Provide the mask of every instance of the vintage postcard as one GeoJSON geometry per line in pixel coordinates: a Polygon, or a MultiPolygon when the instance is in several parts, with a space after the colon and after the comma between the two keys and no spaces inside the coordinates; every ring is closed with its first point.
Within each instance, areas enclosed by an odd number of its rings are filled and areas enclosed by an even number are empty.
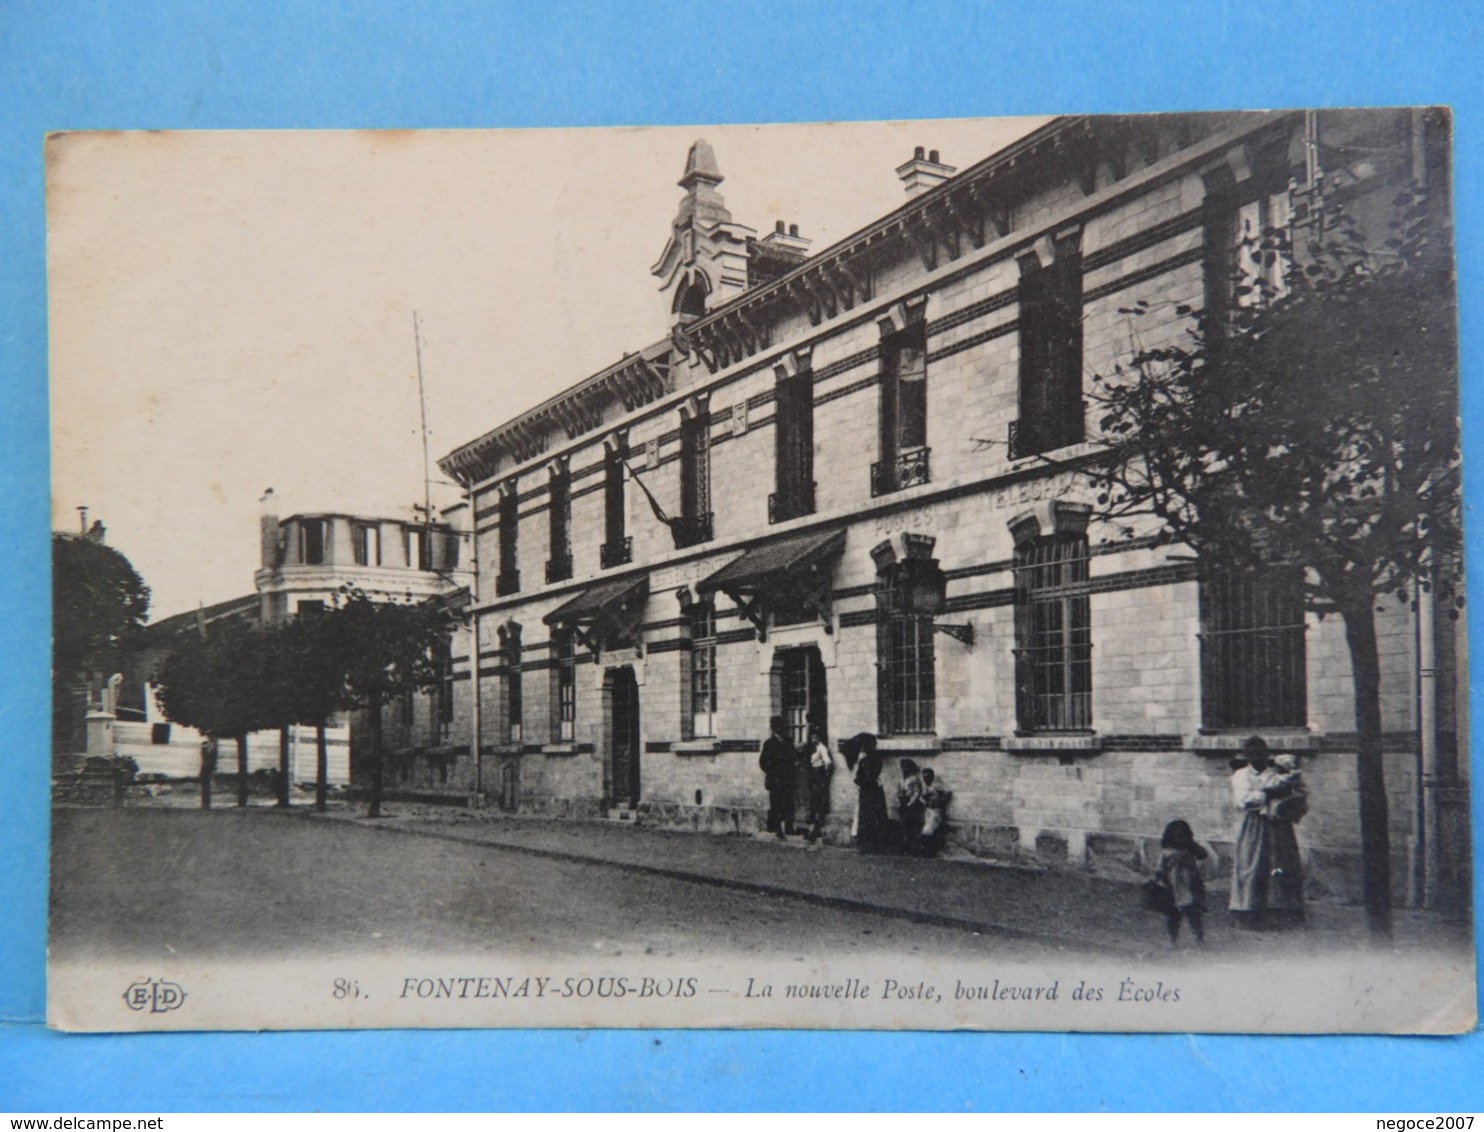
{"type": "Polygon", "coordinates": [[[56,598],[49,1022],[70,1030],[571,1026],[1456,1033],[1476,1024],[1449,113],[1420,108],[569,131],[72,133],[46,143],[56,598]]]}

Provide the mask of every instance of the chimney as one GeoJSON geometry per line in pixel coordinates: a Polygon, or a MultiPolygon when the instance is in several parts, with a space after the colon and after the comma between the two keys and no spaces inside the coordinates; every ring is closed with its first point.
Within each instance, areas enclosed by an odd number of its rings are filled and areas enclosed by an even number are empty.
{"type": "Polygon", "coordinates": [[[279,567],[280,529],[277,498],[271,486],[260,499],[260,548],[261,568],[268,570],[275,570],[279,567]]]}
{"type": "Polygon", "coordinates": [[[80,518],[80,533],[86,534],[88,529],[88,518],[89,510],[86,505],[81,505],[77,507],[80,518]]]}
{"type": "Polygon", "coordinates": [[[899,167],[895,171],[904,184],[909,197],[916,197],[944,182],[957,172],[957,168],[940,163],[938,150],[925,151],[924,147],[915,147],[913,158],[899,167]]]}
{"type": "Polygon", "coordinates": [[[798,224],[787,224],[782,220],[776,220],[774,230],[759,242],[769,247],[786,250],[797,254],[801,257],[807,256],[810,240],[799,235],[798,224]]]}

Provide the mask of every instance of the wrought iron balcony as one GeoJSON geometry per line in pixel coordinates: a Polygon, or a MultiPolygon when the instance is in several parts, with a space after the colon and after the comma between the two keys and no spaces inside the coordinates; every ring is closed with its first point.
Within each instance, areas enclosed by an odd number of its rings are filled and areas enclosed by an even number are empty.
{"type": "Polygon", "coordinates": [[[815,485],[812,481],[803,488],[793,491],[769,493],[768,502],[768,516],[770,524],[776,524],[813,513],[815,509],[815,485]]]}
{"type": "Polygon", "coordinates": [[[1085,438],[1085,402],[1080,400],[1076,402],[1075,411],[1048,418],[1010,421],[1008,428],[1008,440],[1009,458],[1013,460],[1035,455],[1082,442],[1085,438]]]}
{"type": "Polygon", "coordinates": [[[600,548],[600,566],[604,569],[629,563],[632,559],[632,536],[624,536],[622,539],[604,543],[600,548]]]}
{"type": "Polygon", "coordinates": [[[709,541],[713,538],[713,514],[708,512],[693,516],[682,516],[676,520],[675,537],[677,548],[685,548],[709,541]]]}
{"type": "Polygon", "coordinates": [[[520,576],[518,570],[513,569],[500,572],[497,576],[495,584],[495,596],[504,596],[517,593],[520,589],[520,576]]]}
{"type": "Polygon", "coordinates": [[[871,490],[873,497],[930,482],[929,447],[918,447],[899,452],[894,459],[877,462],[871,465],[871,490]]]}
{"type": "Polygon", "coordinates": [[[548,584],[571,579],[573,571],[573,560],[571,552],[556,556],[548,560],[545,567],[545,577],[548,584]]]}

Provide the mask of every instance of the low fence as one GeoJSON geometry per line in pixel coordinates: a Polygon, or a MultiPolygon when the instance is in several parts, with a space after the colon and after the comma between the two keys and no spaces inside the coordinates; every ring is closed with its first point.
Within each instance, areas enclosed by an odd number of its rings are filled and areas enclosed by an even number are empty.
{"type": "MultiPolygon", "coordinates": [[[[201,734],[192,728],[170,723],[149,723],[120,720],[113,724],[113,754],[134,759],[141,775],[159,775],[169,779],[199,778],[201,734]]],[[[316,729],[297,725],[289,728],[289,779],[296,784],[310,784],[317,780],[316,729]]],[[[326,727],[327,753],[327,783],[343,787],[350,782],[350,730],[347,725],[326,727]]],[[[249,772],[279,767],[281,734],[275,730],[249,733],[247,747],[249,772]]],[[[237,766],[236,742],[228,740],[220,744],[217,773],[233,773],[237,766]]]]}

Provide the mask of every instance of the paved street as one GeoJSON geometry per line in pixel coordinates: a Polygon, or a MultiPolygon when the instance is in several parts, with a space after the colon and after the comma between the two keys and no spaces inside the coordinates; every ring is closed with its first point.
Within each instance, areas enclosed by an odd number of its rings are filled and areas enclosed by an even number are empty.
{"type": "Polygon", "coordinates": [[[390,824],[327,820],[256,809],[205,813],[183,809],[60,810],[55,813],[52,946],[56,959],[146,957],[305,956],[311,954],[512,951],[600,955],[647,953],[696,957],[723,952],[784,956],[818,950],[952,955],[982,953],[988,942],[964,930],[911,923],[893,916],[828,908],[807,901],[436,837],[406,835],[390,824]]]}
{"type": "MultiPolygon", "coordinates": [[[[775,958],[842,952],[1045,958],[1050,953],[1170,959],[1158,918],[1138,911],[1133,885],[1070,871],[1037,872],[973,862],[862,856],[846,850],[581,822],[516,819],[441,808],[394,806],[394,817],[372,823],[345,809],[331,813],[140,806],[116,810],[57,809],[54,814],[52,949],[58,959],[170,956],[189,958],[251,954],[258,957],[446,951],[673,955],[750,954],[775,958]]],[[[1302,952],[1364,938],[1358,909],[1315,904],[1306,932],[1263,940],[1263,950],[1302,952]]],[[[1462,930],[1405,913],[1399,918],[1397,946],[1413,947],[1467,938],[1462,930]]],[[[1207,952],[1237,956],[1252,945],[1213,914],[1207,952]]]]}

